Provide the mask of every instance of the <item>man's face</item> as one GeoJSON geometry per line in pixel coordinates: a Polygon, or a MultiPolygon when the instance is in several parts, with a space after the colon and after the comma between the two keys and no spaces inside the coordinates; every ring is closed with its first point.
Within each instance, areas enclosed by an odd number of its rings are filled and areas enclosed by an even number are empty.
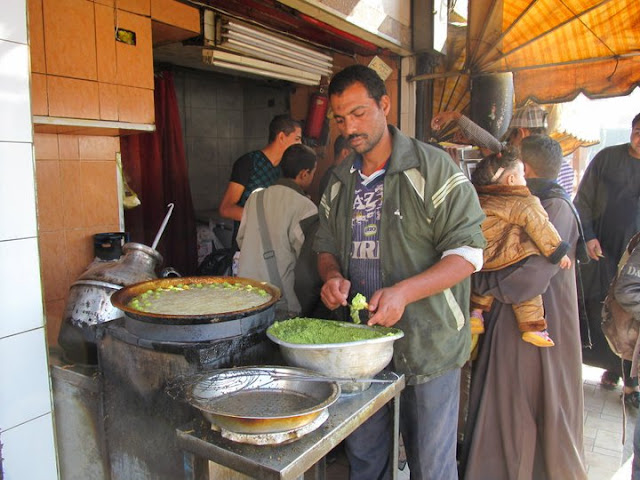
{"type": "Polygon", "coordinates": [[[300,127],[296,127],[294,131],[287,135],[285,133],[283,136],[283,140],[284,150],[290,146],[294,144],[300,144],[302,141],[302,132],[300,127]]]}
{"type": "Polygon", "coordinates": [[[350,147],[358,153],[365,154],[373,149],[384,135],[387,127],[386,116],[389,110],[390,104],[389,96],[385,95],[381,98],[379,105],[374,99],[370,97],[366,88],[363,84],[357,82],[346,88],[341,94],[335,94],[331,96],[330,101],[336,123],[341,133],[347,140],[350,147]]]}
{"type": "Polygon", "coordinates": [[[635,158],[640,159],[640,121],[633,124],[632,131],[630,137],[630,141],[629,154],[635,158]]]}

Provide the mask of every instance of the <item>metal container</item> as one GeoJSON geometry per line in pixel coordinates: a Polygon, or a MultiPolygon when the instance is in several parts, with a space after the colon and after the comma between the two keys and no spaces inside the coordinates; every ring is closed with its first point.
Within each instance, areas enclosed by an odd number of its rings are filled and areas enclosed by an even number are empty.
{"type": "Polygon", "coordinates": [[[164,261],[159,252],[142,244],[129,242],[123,246],[124,255],[120,259],[113,261],[94,261],[80,277],[71,286],[64,313],[58,343],[64,349],[65,357],[72,361],[92,364],[96,363],[95,343],[96,339],[95,326],[122,317],[122,312],[110,302],[112,294],[127,285],[157,278],[155,270],[164,261]]]}
{"type": "Polygon", "coordinates": [[[337,400],[340,394],[340,387],[335,381],[325,380],[308,370],[282,367],[256,366],[239,368],[223,369],[205,375],[194,383],[187,393],[190,403],[201,411],[205,417],[215,426],[234,433],[255,434],[278,433],[300,428],[314,421],[332,404],[337,400]]]}
{"type": "MultiPolygon", "coordinates": [[[[393,345],[395,341],[403,337],[404,333],[397,329],[389,329],[395,331],[393,335],[372,339],[342,343],[324,344],[297,344],[286,342],[273,335],[268,328],[267,333],[268,338],[279,345],[282,355],[288,365],[304,368],[321,373],[329,377],[351,379],[371,379],[389,364],[393,356],[393,345]]],[[[343,393],[355,393],[365,390],[370,387],[370,382],[362,381],[345,381],[339,383],[343,393]]],[[[356,325],[345,322],[335,322],[339,324],[344,324],[345,328],[371,328],[364,325],[356,325]]]]}

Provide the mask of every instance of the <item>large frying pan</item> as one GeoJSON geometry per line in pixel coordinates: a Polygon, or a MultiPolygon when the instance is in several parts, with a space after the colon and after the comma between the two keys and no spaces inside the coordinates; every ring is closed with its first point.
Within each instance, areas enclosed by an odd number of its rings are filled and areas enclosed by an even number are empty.
{"type": "MultiPolygon", "coordinates": [[[[278,301],[281,294],[278,288],[268,283],[241,277],[196,276],[198,277],[181,277],[161,278],[129,285],[115,292],[111,297],[111,301],[114,306],[124,312],[129,317],[140,321],[154,324],[177,325],[191,325],[217,323],[237,319],[256,314],[268,309],[278,301]],[[258,288],[262,288],[270,294],[271,298],[263,304],[256,307],[222,313],[218,313],[199,315],[175,315],[144,312],[134,309],[128,305],[133,298],[147,291],[182,284],[200,283],[205,285],[224,282],[237,283],[244,285],[251,285],[258,288]]],[[[202,289],[202,294],[212,296],[211,302],[215,302],[215,289],[202,289]]]]}

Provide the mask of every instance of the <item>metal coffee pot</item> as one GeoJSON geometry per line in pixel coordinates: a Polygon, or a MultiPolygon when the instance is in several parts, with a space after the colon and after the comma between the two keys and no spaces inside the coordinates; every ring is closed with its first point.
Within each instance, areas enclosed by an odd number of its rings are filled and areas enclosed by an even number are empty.
{"type": "Polygon", "coordinates": [[[125,286],[158,278],[155,271],[164,262],[161,253],[143,244],[130,242],[122,246],[123,256],[114,261],[103,261],[95,260],[87,269],[71,286],[62,321],[58,342],[63,349],[67,358],[72,361],[86,363],[94,363],[96,334],[95,326],[122,317],[122,312],[111,304],[110,298],[113,293],[125,286]]]}

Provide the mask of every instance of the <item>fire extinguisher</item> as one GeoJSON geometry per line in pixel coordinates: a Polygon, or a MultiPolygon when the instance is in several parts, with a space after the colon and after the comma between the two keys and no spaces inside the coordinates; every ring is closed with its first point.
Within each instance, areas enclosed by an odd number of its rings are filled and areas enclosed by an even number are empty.
{"type": "Polygon", "coordinates": [[[314,93],[311,97],[307,117],[305,122],[304,135],[305,137],[310,139],[319,140],[321,136],[328,108],[328,98],[322,88],[318,93],[314,93]]]}

